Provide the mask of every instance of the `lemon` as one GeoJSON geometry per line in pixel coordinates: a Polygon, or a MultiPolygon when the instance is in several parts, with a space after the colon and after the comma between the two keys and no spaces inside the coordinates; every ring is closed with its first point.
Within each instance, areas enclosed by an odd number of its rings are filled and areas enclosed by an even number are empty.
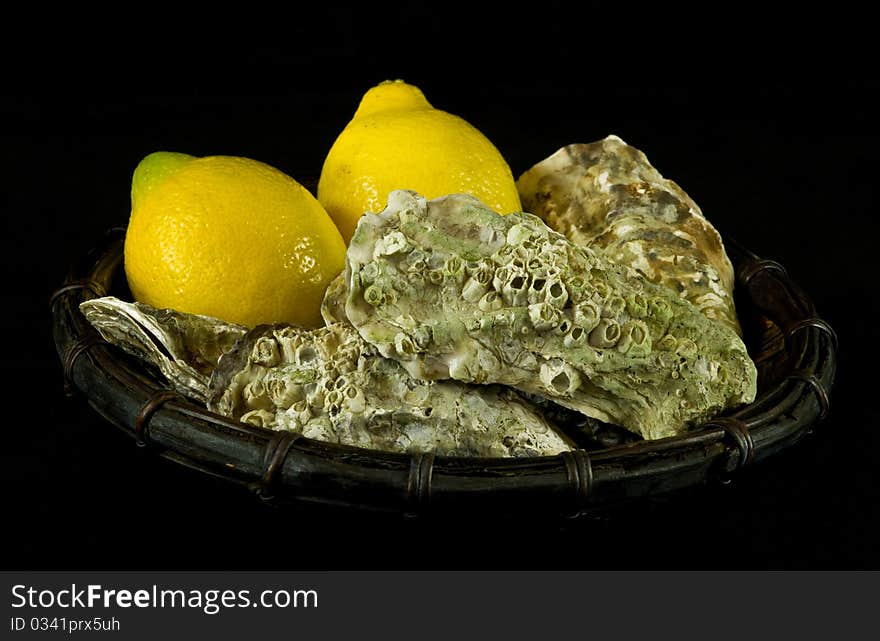
{"type": "Polygon", "coordinates": [[[419,88],[399,80],[382,82],[365,93],[352,119],[335,140],[324,162],[317,191],[318,197],[348,243],[361,216],[368,211],[376,213],[384,209],[389,192],[395,189],[411,189],[430,199],[452,193],[469,193],[497,212],[505,214],[521,210],[520,200],[510,168],[496,147],[477,129],[460,117],[432,107],[419,88]]]}
{"type": "Polygon", "coordinates": [[[124,267],[133,298],[151,306],[210,316],[251,327],[259,324],[287,322],[306,327],[321,326],[320,306],[326,286],[344,267],[345,243],[323,207],[302,185],[276,168],[252,159],[230,156],[195,157],[180,153],[156,152],[143,159],[134,171],[131,190],[132,210],[125,238],[124,267]]]}

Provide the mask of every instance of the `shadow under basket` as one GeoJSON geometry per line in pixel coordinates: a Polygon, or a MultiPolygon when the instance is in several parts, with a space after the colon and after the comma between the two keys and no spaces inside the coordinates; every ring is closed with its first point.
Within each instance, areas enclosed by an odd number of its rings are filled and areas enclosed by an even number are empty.
{"type": "Polygon", "coordinates": [[[645,497],[733,476],[740,469],[799,442],[827,413],[836,364],[837,340],[833,329],[816,315],[813,303],[777,262],[759,258],[729,238],[725,243],[737,273],[736,304],[749,352],[758,367],[758,395],[754,402],[675,437],[586,446],[560,455],[521,459],[466,458],[388,453],[310,440],[290,432],[272,432],[220,416],[171,390],[162,378],[101,338],[78,309],[82,301],[109,294],[126,297],[122,253],[125,229],[113,228],[75,267],[50,300],[56,349],[60,358],[67,393],[82,392],[99,415],[131,436],[136,443],[178,463],[252,489],[261,499],[282,505],[305,502],[382,511],[406,515],[464,513],[585,515],[645,497]]]}

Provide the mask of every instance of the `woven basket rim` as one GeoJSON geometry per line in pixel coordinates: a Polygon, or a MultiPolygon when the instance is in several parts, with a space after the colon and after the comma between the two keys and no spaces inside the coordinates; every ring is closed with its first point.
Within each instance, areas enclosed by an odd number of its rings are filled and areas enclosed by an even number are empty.
{"type": "Polygon", "coordinates": [[[278,502],[309,501],[410,514],[441,510],[535,507],[578,516],[612,503],[727,477],[744,467],[800,440],[827,414],[836,367],[837,338],[830,325],[817,316],[813,303],[780,263],[758,257],[731,238],[724,239],[737,276],[737,296],[777,326],[786,359],[780,376],[749,405],[674,437],[525,459],[471,458],[385,452],[311,440],[289,432],[274,432],[220,416],[175,392],[108,343],[88,324],[78,307],[82,301],[111,293],[114,278],[119,277],[125,228],[113,228],[76,264],[50,300],[56,344],[68,393],[81,392],[100,416],[167,459],[251,488],[261,498],[278,502]]]}

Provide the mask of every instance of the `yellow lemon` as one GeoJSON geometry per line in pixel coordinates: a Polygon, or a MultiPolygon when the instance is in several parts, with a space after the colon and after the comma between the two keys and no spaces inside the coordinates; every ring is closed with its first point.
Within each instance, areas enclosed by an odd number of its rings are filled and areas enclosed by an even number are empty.
{"type": "Polygon", "coordinates": [[[385,208],[388,193],[395,189],[411,189],[430,199],[452,193],[470,193],[499,213],[505,214],[521,210],[520,200],[510,168],[496,147],[478,130],[460,117],[432,107],[419,89],[400,80],[384,82],[368,90],[362,99],[352,119],[336,139],[325,160],[318,186],[318,197],[348,243],[361,216],[366,212],[378,212],[385,208]]]}
{"type": "Polygon", "coordinates": [[[143,159],[134,171],[131,194],[132,209],[125,239],[124,258],[125,272],[134,298],[151,306],[210,316],[251,327],[263,323],[288,322],[306,327],[321,326],[320,306],[326,286],[344,267],[345,245],[331,218],[316,199],[297,181],[275,168],[255,160],[230,156],[195,157],[172,152],[156,152],[143,159]]]}

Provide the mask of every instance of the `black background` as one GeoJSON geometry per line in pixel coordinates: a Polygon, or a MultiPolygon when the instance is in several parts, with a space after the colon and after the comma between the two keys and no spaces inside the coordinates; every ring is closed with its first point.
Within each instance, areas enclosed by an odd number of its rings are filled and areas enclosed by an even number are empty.
{"type": "Polygon", "coordinates": [[[329,8],[284,18],[270,14],[220,30],[205,21],[197,31],[170,29],[167,13],[147,35],[137,35],[123,23],[97,34],[73,28],[62,40],[34,31],[6,46],[5,92],[0,99],[5,281],[2,358],[6,376],[0,474],[5,543],[0,565],[8,569],[623,569],[880,568],[880,459],[875,377],[877,304],[872,284],[877,273],[876,170],[878,87],[860,17],[816,15],[806,25],[788,14],[773,19],[743,5],[689,18],[633,8],[622,14],[597,7],[576,16],[563,3],[545,3],[504,23],[472,15],[472,8],[402,8],[377,17],[375,9],[329,8]],[[275,510],[242,492],[150,455],[103,421],[80,398],[63,397],[59,359],[52,343],[48,296],[61,284],[68,264],[89,249],[105,229],[127,222],[131,172],[142,157],[155,150],[248,156],[273,165],[302,181],[317,178],[324,156],[369,86],[398,76],[421,87],[433,105],[462,116],[483,131],[505,155],[516,176],[566,143],[593,141],[613,132],[646,152],[655,166],[686,189],[718,227],[759,254],[782,262],[840,335],[841,353],[830,416],[810,439],[742,473],[732,485],[703,487],[644,503],[611,517],[580,522],[414,522],[315,509],[275,510]]]}

